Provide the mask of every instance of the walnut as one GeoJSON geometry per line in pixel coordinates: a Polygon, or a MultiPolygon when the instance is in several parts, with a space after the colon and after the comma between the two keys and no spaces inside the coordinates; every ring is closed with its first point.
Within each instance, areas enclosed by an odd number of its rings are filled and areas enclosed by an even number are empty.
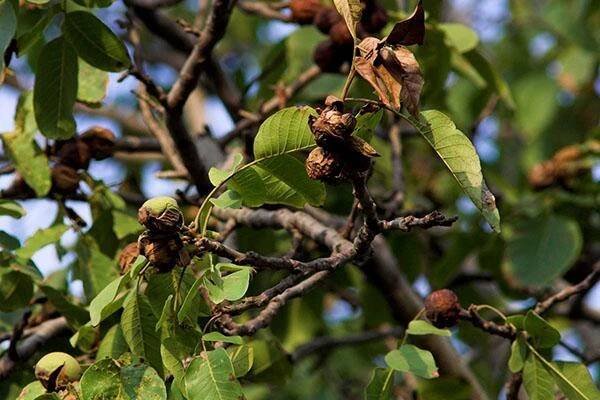
{"type": "Polygon", "coordinates": [[[432,292],[425,300],[425,306],[426,316],[435,327],[442,328],[452,327],[457,324],[461,308],[457,295],[452,291],[448,289],[443,289],[432,292]]]}

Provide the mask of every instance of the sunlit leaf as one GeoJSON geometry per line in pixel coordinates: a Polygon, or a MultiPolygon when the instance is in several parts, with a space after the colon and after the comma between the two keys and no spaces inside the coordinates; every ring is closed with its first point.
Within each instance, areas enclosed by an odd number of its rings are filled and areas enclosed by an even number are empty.
{"type": "Polygon", "coordinates": [[[386,364],[391,368],[403,372],[409,372],[421,377],[428,379],[435,378],[439,376],[433,356],[429,351],[421,349],[413,345],[405,344],[400,347],[399,349],[389,352],[385,357],[386,364]]]}

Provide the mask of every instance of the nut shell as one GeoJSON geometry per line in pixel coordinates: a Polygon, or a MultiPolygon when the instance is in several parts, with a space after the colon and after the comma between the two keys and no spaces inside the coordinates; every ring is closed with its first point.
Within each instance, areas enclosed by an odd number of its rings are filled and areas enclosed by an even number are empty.
{"type": "Polygon", "coordinates": [[[435,327],[442,328],[447,328],[456,325],[458,321],[461,308],[457,295],[452,291],[448,289],[442,289],[432,292],[425,300],[425,308],[426,316],[435,327]]]}
{"type": "Polygon", "coordinates": [[[356,120],[351,113],[343,113],[337,104],[327,106],[318,117],[313,117],[309,118],[309,124],[317,144],[327,150],[332,151],[336,151],[351,135],[356,125],[356,120]]]}
{"type": "Polygon", "coordinates": [[[317,14],[323,7],[320,0],[291,0],[289,7],[291,11],[293,21],[302,24],[311,24],[317,14]]]}
{"type": "Polygon", "coordinates": [[[363,18],[361,20],[361,25],[364,30],[368,33],[373,34],[380,32],[386,25],[388,21],[388,16],[387,12],[384,7],[378,6],[373,6],[369,11],[368,7],[363,14],[363,18]]]}
{"type": "Polygon", "coordinates": [[[139,237],[138,246],[140,253],[146,257],[151,264],[161,272],[166,272],[170,271],[177,265],[181,265],[186,263],[184,253],[183,243],[178,234],[165,234],[146,232],[139,237]]]}
{"type": "Polygon", "coordinates": [[[87,169],[91,159],[91,152],[89,146],[84,141],[77,139],[72,139],[67,141],[57,144],[57,150],[56,155],[59,159],[61,164],[71,167],[77,170],[82,169],[87,169]]]}
{"type": "Polygon", "coordinates": [[[313,53],[313,59],[315,63],[323,72],[332,73],[339,73],[345,61],[344,54],[347,54],[346,49],[337,45],[330,40],[326,40],[317,45],[313,53]]]}
{"type": "Polygon", "coordinates": [[[125,274],[129,271],[131,266],[140,254],[137,242],[132,242],[125,246],[121,252],[119,256],[118,263],[120,267],[121,275],[125,274]]]}
{"type": "Polygon", "coordinates": [[[111,130],[98,126],[94,126],[81,134],[80,139],[89,146],[92,157],[97,160],[101,160],[109,157],[113,155],[116,143],[116,136],[111,130]]]}
{"type": "Polygon", "coordinates": [[[305,162],[306,171],[309,177],[314,180],[332,181],[337,179],[342,171],[343,165],[336,153],[328,152],[319,146],[311,151],[305,162]]]}
{"type": "Polygon", "coordinates": [[[160,232],[167,233],[178,232],[181,228],[183,224],[183,216],[174,198],[166,197],[156,197],[145,202],[138,211],[138,221],[148,229],[154,232],[160,232]]]}
{"type": "Polygon", "coordinates": [[[329,34],[332,27],[338,22],[343,20],[340,14],[332,7],[322,7],[316,15],[313,22],[316,27],[320,31],[325,34],[329,34]]]}
{"type": "Polygon", "coordinates": [[[72,194],[76,192],[79,186],[80,176],[76,170],[68,166],[60,164],[56,164],[52,169],[51,173],[52,181],[52,192],[65,195],[72,194]]]}
{"type": "Polygon", "coordinates": [[[342,46],[350,46],[355,42],[344,20],[335,23],[331,28],[329,32],[329,36],[332,41],[336,44],[342,46]]]}
{"type": "Polygon", "coordinates": [[[51,392],[66,389],[69,383],[76,381],[81,377],[81,368],[78,361],[70,355],[62,352],[52,352],[42,357],[35,366],[35,376],[46,389],[51,392]]]}

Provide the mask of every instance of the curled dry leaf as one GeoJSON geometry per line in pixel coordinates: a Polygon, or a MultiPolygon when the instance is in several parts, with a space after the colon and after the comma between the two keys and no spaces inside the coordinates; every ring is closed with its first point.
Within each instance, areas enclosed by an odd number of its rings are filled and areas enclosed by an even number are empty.
{"type": "Polygon", "coordinates": [[[425,30],[424,17],[424,12],[422,4],[420,0],[416,8],[410,16],[404,20],[397,23],[389,34],[384,40],[388,45],[401,45],[408,46],[417,44],[422,45],[424,41],[425,30]]]}
{"type": "Polygon", "coordinates": [[[355,69],[375,90],[380,99],[386,106],[399,109],[402,103],[411,114],[416,116],[419,111],[419,101],[424,81],[422,77],[419,65],[413,53],[403,45],[422,44],[424,37],[424,14],[421,1],[411,16],[405,20],[398,23],[387,38],[382,40],[372,37],[367,37],[358,45],[359,55],[355,57],[355,69]]]}
{"type": "Polygon", "coordinates": [[[360,0],[334,0],[335,6],[344,19],[353,38],[357,39],[356,27],[361,18],[362,13],[363,9],[363,5],[360,0]]]}

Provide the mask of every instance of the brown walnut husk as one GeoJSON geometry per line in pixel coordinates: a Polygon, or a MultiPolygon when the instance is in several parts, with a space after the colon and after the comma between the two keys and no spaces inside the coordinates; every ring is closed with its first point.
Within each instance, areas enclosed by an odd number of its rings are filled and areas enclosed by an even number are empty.
{"type": "Polygon", "coordinates": [[[131,266],[136,260],[140,253],[137,242],[132,242],[125,246],[121,252],[119,256],[118,263],[120,267],[121,275],[124,275],[129,272],[131,266]]]}
{"type": "Polygon", "coordinates": [[[294,21],[300,24],[311,24],[317,14],[323,7],[320,0],[291,0],[289,7],[290,8],[293,21],[294,21]]]}
{"type": "Polygon", "coordinates": [[[102,160],[112,156],[115,150],[116,141],[116,137],[114,133],[108,129],[99,126],[95,126],[85,131],[80,137],[80,140],[87,144],[90,150],[92,157],[96,160],[102,160]]]}
{"type": "Polygon", "coordinates": [[[448,328],[456,325],[459,319],[461,308],[457,295],[452,291],[448,289],[442,289],[432,292],[425,300],[425,308],[426,316],[435,327],[442,328],[448,328]]]}
{"type": "Polygon", "coordinates": [[[179,235],[175,233],[154,233],[147,231],[139,236],[138,245],[140,253],[146,257],[152,266],[153,266],[160,272],[168,272],[178,265],[187,265],[189,262],[189,256],[183,245],[183,243],[179,235]]]}
{"type": "Polygon", "coordinates": [[[52,192],[55,193],[65,195],[72,194],[76,192],[79,186],[80,176],[76,170],[68,166],[60,164],[56,164],[51,170],[52,184],[52,192]]]}
{"type": "Polygon", "coordinates": [[[89,146],[84,141],[77,139],[72,139],[57,143],[57,148],[56,155],[60,163],[73,168],[77,170],[82,169],[87,169],[91,159],[91,152],[89,146]]]}
{"type": "Polygon", "coordinates": [[[332,182],[339,178],[343,167],[343,162],[337,153],[329,152],[320,147],[317,147],[311,151],[306,161],[305,165],[308,176],[312,179],[332,182]]]}
{"type": "Polygon", "coordinates": [[[321,111],[318,117],[309,116],[309,125],[318,145],[328,150],[335,150],[337,146],[343,144],[346,139],[351,136],[356,124],[356,120],[351,113],[343,113],[343,102],[334,96],[328,96],[325,102],[326,107],[321,111]]]}

